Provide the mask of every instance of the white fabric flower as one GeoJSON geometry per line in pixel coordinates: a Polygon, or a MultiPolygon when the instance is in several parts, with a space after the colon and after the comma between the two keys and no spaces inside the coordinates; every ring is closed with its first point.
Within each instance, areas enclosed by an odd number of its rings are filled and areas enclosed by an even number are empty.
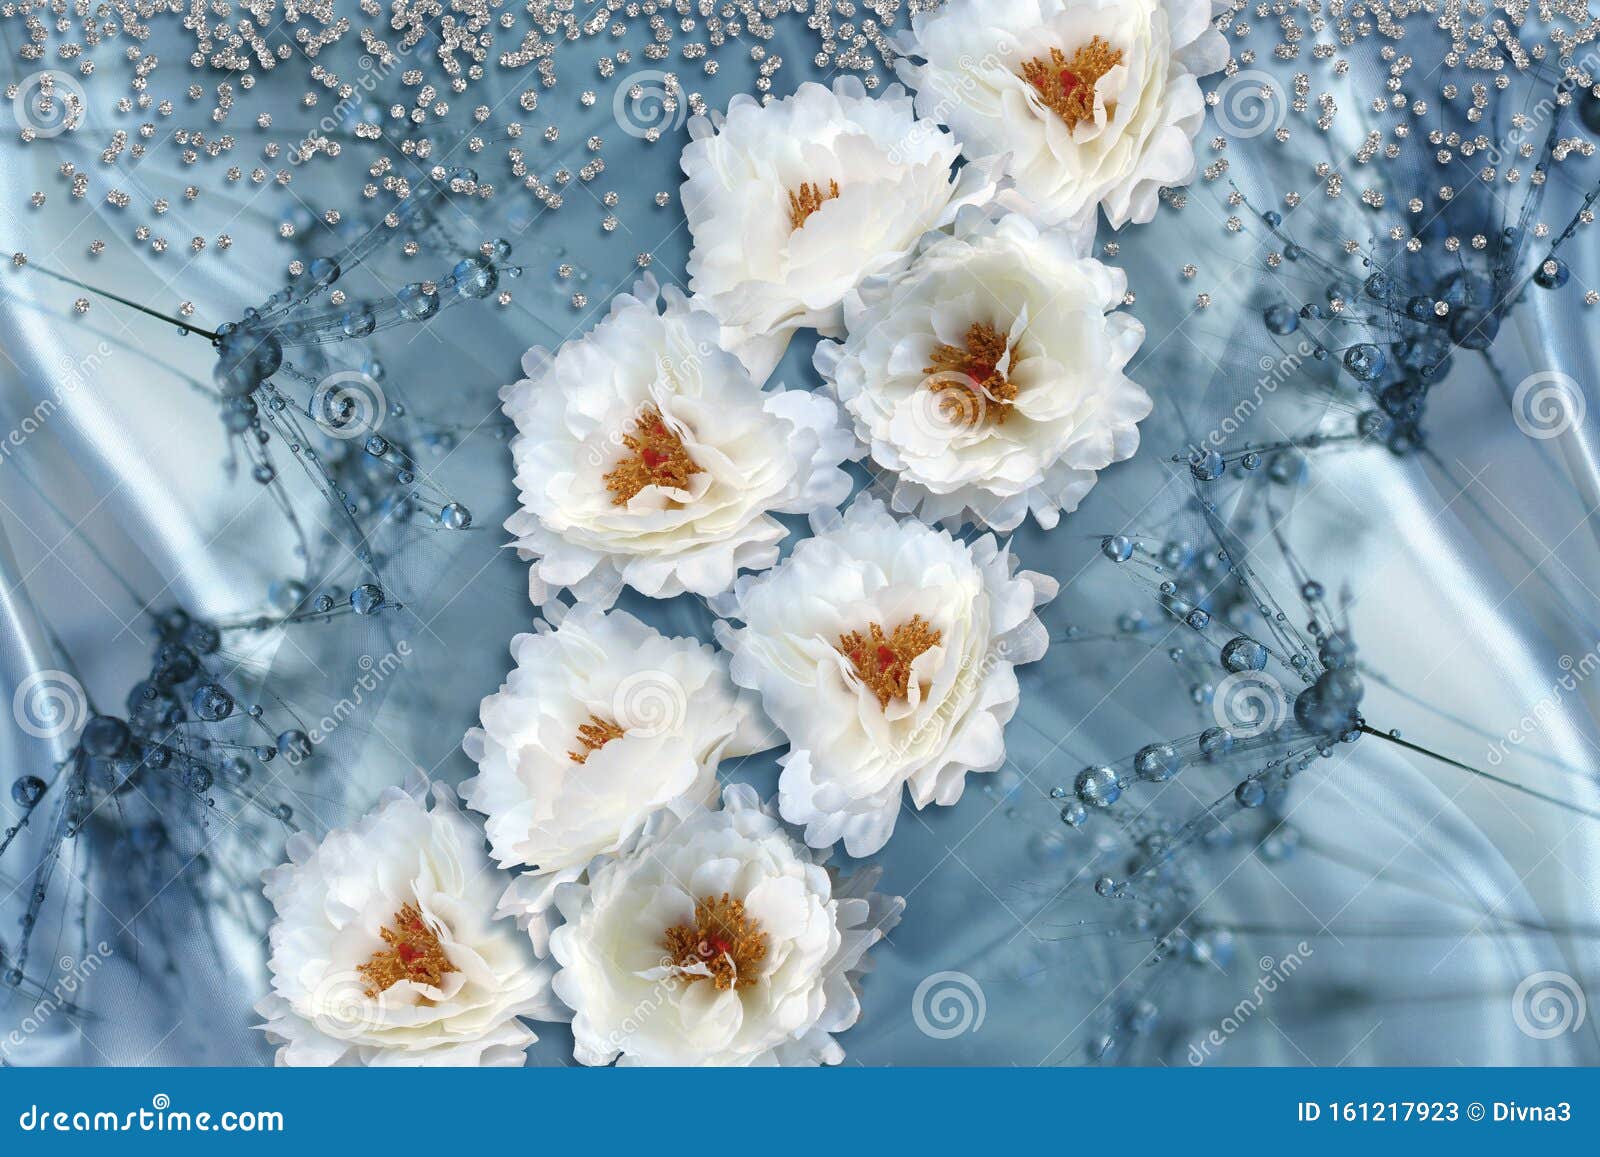
{"type": "Polygon", "coordinates": [[[841,881],[762,808],[752,787],[729,787],[721,810],[664,818],[659,830],[629,855],[606,861],[592,872],[588,884],[565,884],[556,897],[565,922],[552,934],[551,951],[560,968],[553,985],[572,1011],[575,1055],[581,1063],[690,1066],[801,1065],[840,1062],[845,1053],[830,1035],[850,1028],[860,1015],[856,978],[868,968],[863,956],[899,919],[904,901],[870,892],[876,870],[841,881]]]}
{"type": "Polygon", "coordinates": [[[554,355],[535,347],[522,360],[526,378],[501,390],[503,409],[520,431],[511,444],[522,508],[506,521],[521,557],[530,561],[530,597],[541,606],[566,587],[581,601],[610,606],[623,583],[658,599],[689,592],[708,597],[727,589],[739,570],[770,567],[787,532],[774,513],[807,513],[842,502],[852,484],[838,464],[855,450],[832,400],[806,392],[758,388],[738,359],[718,346],[719,323],[670,288],[662,292],[647,278],[631,294],[618,295],[609,316],[583,338],[568,342],[554,355]]]}
{"type": "Polygon", "coordinates": [[[282,1045],[275,1058],[281,1066],[371,1065],[459,1066],[524,1064],[524,1049],[537,1038],[517,1017],[549,1019],[560,1011],[549,990],[549,967],[536,961],[527,940],[510,921],[496,923],[493,912],[501,880],[482,850],[482,834],[458,812],[450,790],[436,787],[432,810],[402,790],[390,788],[375,809],[350,828],[331,832],[319,845],[297,833],[287,845],[290,862],[264,873],[265,894],[278,913],[269,933],[272,992],[257,1004],[268,1038],[282,1045]]]}
{"type": "Polygon", "coordinates": [[[790,97],[762,106],[745,93],[734,97],[719,124],[699,116],[690,121],[691,142],[680,157],[686,179],[680,194],[694,245],[688,263],[691,288],[723,322],[725,344],[744,359],[759,382],[772,372],[795,329],[809,327],[836,337],[844,294],[866,276],[884,273],[903,263],[923,231],[947,224],[961,205],[986,201],[993,196],[992,165],[968,165],[952,180],[951,167],[959,152],[958,141],[931,124],[914,120],[911,100],[897,84],[871,97],[858,79],[838,79],[832,89],[806,82],[790,97]]]}
{"type": "Polygon", "coordinates": [[[1055,580],[1030,572],[1014,572],[1014,559],[990,534],[969,545],[913,520],[897,521],[878,500],[863,495],[830,526],[814,519],[816,532],[770,573],[742,579],[718,608],[745,626],[718,623],[718,638],[732,653],[732,680],[759,693],[767,714],[790,741],[778,787],[782,817],[806,828],[806,841],[821,848],[842,839],[851,856],[879,851],[894,830],[904,784],[916,806],[955,804],[962,794],[966,772],[995,772],[1005,760],[1003,728],[1018,704],[1015,665],[1040,659],[1049,640],[1033,609],[1056,594],[1055,580]]]}
{"type": "Polygon", "coordinates": [[[549,937],[545,914],[556,886],[577,879],[592,858],[625,848],[657,811],[691,811],[716,800],[718,763],[772,746],[764,720],[727,677],[725,656],[691,638],[666,638],[628,613],[579,606],[562,618],[556,631],[515,636],[510,649],[518,665],[498,692],[481,701],[481,728],[469,731],[462,746],[479,767],[479,775],[461,785],[467,805],[485,814],[492,854],[503,868],[529,867],[507,890],[500,910],[516,912],[542,955],[549,937]]]}
{"type": "Polygon", "coordinates": [[[1127,282],[1121,271],[1075,255],[1073,239],[1061,230],[1040,229],[1015,213],[992,222],[973,209],[958,219],[954,235],[933,234],[908,269],[887,279],[873,279],[845,300],[846,341],[818,344],[815,363],[855,422],[856,433],[879,465],[898,476],[893,505],[957,527],[964,518],[1002,531],[1015,528],[1030,509],[1046,529],[1077,507],[1103,467],[1131,456],[1138,447],[1138,422],[1152,409],[1149,395],[1121,372],[1144,338],[1143,326],[1127,314],[1107,312],[1120,306],[1127,282]]]}
{"type": "Polygon", "coordinates": [[[949,125],[969,158],[1003,156],[1014,187],[1001,198],[1047,224],[1067,223],[1086,245],[1093,236],[1097,204],[1115,229],[1152,219],[1161,187],[1186,184],[1195,174],[1193,139],[1204,123],[1205,105],[1197,78],[1222,68],[1228,57],[1225,39],[1211,25],[1211,0],[952,0],[937,10],[913,16],[911,31],[897,39],[899,77],[916,90],[917,115],[949,125]]]}

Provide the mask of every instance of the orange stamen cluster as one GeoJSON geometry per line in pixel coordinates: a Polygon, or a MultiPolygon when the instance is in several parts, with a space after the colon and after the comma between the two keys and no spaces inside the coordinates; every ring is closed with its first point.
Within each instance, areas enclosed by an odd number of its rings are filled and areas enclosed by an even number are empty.
{"type": "MultiPolygon", "coordinates": [[[[1103,38],[1096,36],[1087,44],[1076,49],[1069,60],[1059,48],[1051,48],[1049,60],[1037,57],[1022,63],[1021,77],[1033,87],[1043,104],[1062,119],[1069,130],[1074,129],[1080,121],[1094,119],[1095,85],[1111,69],[1122,63],[1123,52],[1113,48],[1103,38]]],[[[1114,111],[1114,105],[1107,104],[1108,116],[1114,111]]]]}
{"type": "Polygon", "coordinates": [[[899,625],[887,636],[879,623],[869,624],[868,633],[852,632],[840,637],[838,650],[850,660],[858,676],[879,701],[881,708],[886,708],[891,700],[907,696],[912,662],[924,652],[941,642],[942,632],[933,628],[919,615],[914,615],[910,621],[899,625]]]}
{"type": "Polygon", "coordinates": [[[965,348],[944,344],[936,345],[930,356],[930,364],[922,369],[929,377],[928,386],[941,395],[940,409],[954,422],[969,424],[979,416],[990,415],[996,423],[1003,423],[1017,395],[1017,388],[998,367],[1008,351],[1008,337],[986,321],[970,325],[964,336],[965,348]],[[962,395],[975,394],[976,399],[962,395]],[[995,404],[991,414],[989,403],[995,404]]]}
{"type": "Polygon", "coordinates": [[[623,444],[633,453],[604,476],[605,486],[613,493],[613,505],[625,505],[642,490],[651,485],[683,490],[691,476],[701,472],[701,468],[692,460],[679,437],[667,425],[659,410],[647,406],[635,420],[633,432],[622,436],[623,444]]]}
{"type": "Polygon", "coordinates": [[[446,974],[458,971],[445,954],[437,935],[423,919],[420,910],[415,904],[406,903],[394,917],[394,927],[381,928],[380,935],[389,948],[376,951],[366,963],[358,966],[357,971],[367,982],[366,995],[373,998],[405,979],[437,988],[446,974]]]}
{"type": "Polygon", "coordinates": [[[569,759],[580,764],[585,763],[591,754],[600,749],[613,739],[622,738],[626,732],[616,724],[591,714],[588,722],[579,726],[577,739],[582,751],[568,751],[569,759]]]}
{"type": "Polygon", "coordinates": [[[788,212],[792,230],[797,230],[802,227],[811,214],[817,211],[825,201],[840,196],[840,188],[836,181],[830,180],[828,191],[824,192],[818,184],[809,182],[801,184],[798,190],[792,190],[788,192],[789,207],[788,212]]]}
{"type": "Polygon", "coordinates": [[[672,963],[680,969],[703,965],[708,972],[698,970],[681,974],[691,983],[708,978],[719,991],[749,987],[759,981],[759,967],[768,952],[768,939],[757,921],[746,914],[744,904],[725,893],[719,898],[707,896],[696,903],[693,926],[682,924],[666,929],[664,946],[672,963]]]}

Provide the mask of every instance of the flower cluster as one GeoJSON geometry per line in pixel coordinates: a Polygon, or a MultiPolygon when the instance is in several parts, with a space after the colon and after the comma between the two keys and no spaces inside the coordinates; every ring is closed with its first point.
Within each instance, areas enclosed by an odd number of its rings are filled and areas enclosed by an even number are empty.
{"type": "Polygon", "coordinates": [[[515,667],[462,745],[479,770],[462,792],[483,823],[500,881],[461,815],[398,794],[355,828],[293,852],[272,877],[274,994],[261,1005],[286,1063],[512,1061],[531,1036],[517,1018],[571,1020],[577,1060],[587,1064],[837,1063],[869,948],[897,923],[903,902],[872,892],[875,872],[844,878],[824,863],[830,847],[870,856],[891,838],[904,792],[916,807],[955,804],[970,773],[995,772],[1005,761],[1004,728],[1019,703],[1016,667],[1041,658],[1049,640],[1034,610],[1057,593],[1055,580],[1023,570],[994,534],[957,538],[963,524],[1007,532],[1030,514],[1047,529],[1078,505],[1104,467],[1133,455],[1151,398],[1124,374],[1144,329],[1123,313],[1125,277],[1084,254],[1099,209],[1114,228],[1152,216],[1159,186],[1188,180],[1202,107],[1195,79],[1222,63],[1203,0],[958,0],[912,21],[898,85],[874,97],[852,79],[765,104],[738,97],[718,119],[695,118],[682,159],[692,297],[644,281],[585,336],[524,357],[525,378],[503,389],[521,505],[507,523],[546,622],[511,642],[515,667]],[[612,605],[624,586],[653,599],[695,594],[717,613],[716,647],[665,635],[612,605]],[[720,764],[787,742],[776,799],[766,806],[744,785],[717,790],[720,764]],[[820,334],[813,360],[826,390],[786,389],[766,379],[799,329],[820,334]],[[845,463],[869,455],[889,497],[856,496],[845,463]],[[779,562],[785,515],[808,515],[812,533],[779,562]]]}

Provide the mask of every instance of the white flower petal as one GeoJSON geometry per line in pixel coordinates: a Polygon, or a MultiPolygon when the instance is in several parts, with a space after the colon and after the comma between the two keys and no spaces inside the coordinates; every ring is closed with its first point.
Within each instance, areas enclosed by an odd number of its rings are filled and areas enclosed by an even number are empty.
{"type": "Polygon", "coordinates": [[[269,933],[272,992],[256,1005],[281,1065],[475,1065],[523,1063],[523,1050],[537,1038],[518,1018],[554,1015],[550,967],[535,960],[526,940],[511,923],[494,921],[495,897],[502,883],[482,851],[482,834],[458,812],[449,789],[436,789],[433,810],[399,789],[389,789],[374,810],[349,829],[332,832],[319,845],[298,836],[290,841],[290,862],[265,874],[265,894],[278,913],[269,933]],[[360,968],[388,947],[380,935],[407,905],[417,909],[452,967],[434,984],[404,978],[375,995],[360,968]]]}
{"type": "Polygon", "coordinates": [[[564,885],[556,901],[565,920],[551,938],[551,952],[561,966],[553,987],[574,1011],[575,1057],[584,1064],[665,1065],[837,1064],[844,1054],[829,1034],[850,1028],[860,1013],[855,979],[865,970],[864,952],[897,922],[904,902],[870,892],[875,873],[842,881],[790,837],[775,817],[761,807],[752,788],[728,787],[719,811],[701,810],[668,821],[629,853],[597,863],[586,882],[564,885]],[[709,964],[667,957],[666,929],[694,921],[693,904],[724,892],[740,902],[764,940],[765,951],[741,984],[718,988],[709,964]]]}
{"type": "Polygon", "coordinates": [[[542,607],[566,588],[580,601],[609,607],[625,584],[651,597],[666,598],[690,592],[709,598],[726,590],[741,569],[763,569],[775,562],[786,531],[774,513],[804,513],[843,500],[850,480],[839,467],[854,445],[827,397],[789,398],[780,386],[762,391],[738,359],[721,346],[719,320],[671,289],[662,291],[647,278],[632,293],[617,296],[609,316],[584,337],[565,344],[554,356],[532,350],[524,362],[531,376],[501,390],[504,412],[518,425],[512,448],[521,508],[505,522],[520,556],[530,562],[529,597],[542,607]],[[661,444],[630,445],[646,429],[660,429],[688,459],[685,477],[661,468],[661,444]],[[625,489],[613,471],[643,466],[650,481],[625,489]]]}
{"type": "Polygon", "coordinates": [[[1015,709],[1018,693],[1013,666],[1042,656],[1047,636],[1032,609],[1054,586],[1026,572],[1013,573],[1014,559],[988,535],[970,545],[915,521],[898,522],[875,498],[860,496],[835,525],[821,527],[774,570],[739,581],[726,608],[732,622],[719,625],[718,638],[732,653],[730,673],[735,682],[758,693],[768,717],[790,740],[778,786],[783,818],[806,827],[806,842],[817,848],[842,840],[852,856],[879,851],[894,829],[904,785],[910,784],[914,804],[954,802],[966,771],[996,771],[1004,759],[1002,728],[1015,709]],[[887,637],[917,617],[939,637],[909,663],[904,693],[882,701],[839,648],[844,637],[878,625],[887,637]]]}
{"type": "Polygon", "coordinates": [[[915,90],[917,114],[951,127],[968,158],[1001,158],[1012,184],[999,199],[1043,223],[1064,226],[1084,247],[1093,239],[1097,205],[1115,229],[1153,217],[1161,187],[1187,184],[1196,169],[1192,142],[1204,120],[1204,108],[1196,78],[1221,69],[1228,58],[1225,39],[1211,26],[1211,0],[951,0],[937,9],[913,15],[911,31],[896,38],[898,77],[915,90]],[[1025,62],[1049,59],[1052,48],[1069,58],[1097,36],[1121,58],[1095,82],[1093,115],[1069,125],[1023,77],[1025,62]]]}

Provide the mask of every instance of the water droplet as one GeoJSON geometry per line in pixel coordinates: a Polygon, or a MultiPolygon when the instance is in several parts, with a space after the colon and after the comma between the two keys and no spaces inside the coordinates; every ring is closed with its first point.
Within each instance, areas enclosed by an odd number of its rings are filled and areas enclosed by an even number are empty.
{"type": "Polygon", "coordinates": [[[376,612],[385,604],[385,597],[381,588],[374,584],[368,583],[359,585],[352,590],[349,597],[350,606],[357,614],[368,615],[376,612]]]}
{"type": "Polygon", "coordinates": [[[1163,782],[1172,778],[1182,768],[1182,761],[1176,750],[1169,744],[1162,743],[1149,745],[1139,750],[1134,759],[1134,769],[1139,778],[1151,782],[1163,782]]]}
{"type": "Polygon", "coordinates": [[[1105,538],[1101,545],[1101,551],[1104,556],[1114,562],[1120,563],[1126,561],[1132,556],[1134,547],[1132,542],[1128,537],[1119,535],[1105,538]]]}
{"type": "Polygon", "coordinates": [[[1075,782],[1075,791],[1078,799],[1088,806],[1103,808],[1111,807],[1120,797],[1122,789],[1116,771],[1108,766],[1088,767],[1080,772],[1075,782]]]}
{"type": "Polygon", "coordinates": [[[1237,636],[1222,647],[1221,656],[1222,664],[1226,670],[1234,673],[1263,670],[1267,664],[1269,652],[1263,644],[1247,636],[1237,636]]]}
{"type": "Polygon", "coordinates": [[[195,691],[191,704],[192,709],[197,717],[204,721],[213,722],[228,718],[232,713],[235,705],[233,697],[221,686],[215,683],[205,683],[195,691]]]}
{"type": "Polygon", "coordinates": [[[30,808],[36,805],[45,793],[46,785],[42,779],[33,775],[22,775],[13,782],[11,792],[13,800],[20,806],[30,808]]]}
{"type": "Polygon", "coordinates": [[[1258,780],[1252,777],[1241,782],[1237,787],[1235,793],[1235,798],[1241,807],[1248,808],[1260,807],[1266,800],[1266,790],[1258,780]]]}

